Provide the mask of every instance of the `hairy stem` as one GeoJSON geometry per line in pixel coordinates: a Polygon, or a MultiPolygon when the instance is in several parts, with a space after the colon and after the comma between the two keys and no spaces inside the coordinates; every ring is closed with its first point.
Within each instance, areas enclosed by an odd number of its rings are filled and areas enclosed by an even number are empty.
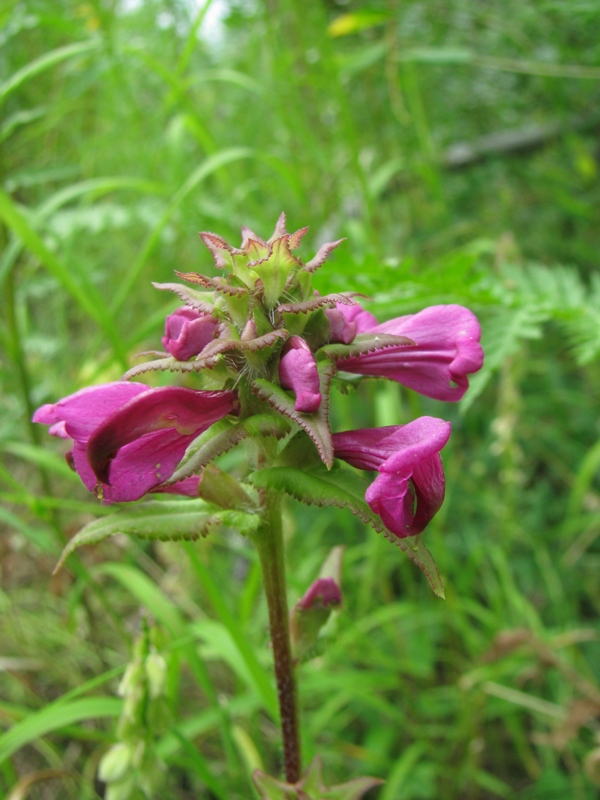
{"type": "Polygon", "coordinates": [[[294,667],[291,651],[286,584],[284,549],[281,519],[281,499],[271,493],[265,491],[263,496],[264,510],[264,522],[259,531],[256,539],[262,571],[269,613],[270,629],[272,644],[283,740],[285,776],[289,784],[299,781],[301,765],[298,716],[294,667]]]}

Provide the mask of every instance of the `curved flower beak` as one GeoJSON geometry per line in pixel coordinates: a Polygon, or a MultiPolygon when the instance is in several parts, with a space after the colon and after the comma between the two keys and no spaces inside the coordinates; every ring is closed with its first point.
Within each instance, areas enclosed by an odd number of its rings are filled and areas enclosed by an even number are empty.
{"type": "Polygon", "coordinates": [[[388,378],[397,381],[426,396],[443,401],[457,401],[461,399],[469,386],[468,375],[477,372],[483,364],[483,351],[480,344],[481,331],[478,320],[472,312],[460,305],[440,305],[427,308],[417,314],[396,318],[368,329],[368,333],[383,333],[407,337],[417,344],[389,347],[338,361],[338,368],[343,371],[388,378]]]}
{"type": "Polygon", "coordinates": [[[444,473],[439,452],[448,441],[451,429],[450,423],[437,418],[421,417],[406,425],[350,431],[333,435],[335,455],[362,470],[377,470],[379,474],[367,490],[365,498],[373,512],[379,515],[388,529],[397,536],[402,538],[420,533],[438,511],[443,501],[445,489],[444,473]]]}

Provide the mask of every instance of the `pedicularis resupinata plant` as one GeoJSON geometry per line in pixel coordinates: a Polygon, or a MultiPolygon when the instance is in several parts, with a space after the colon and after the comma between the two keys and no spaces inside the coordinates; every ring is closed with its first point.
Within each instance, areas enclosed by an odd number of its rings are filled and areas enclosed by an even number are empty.
{"type": "Polygon", "coordinates": [[[36,411],[34,421],[50,425],[50,434],[74,441],[67,458],[87,488],[106,503],[132,502],[154,492],[187,495],[186,514],[174,498],[149,499],[108,519],[94,521],[70,541],[60,562],[77,547],[119,532],[173,539],[198,538],[220,523],[251,538],[258,551],[264,577],[283,737],[285,782],[257,771],[253,779],[262,798],[336,798],[340,800],[359,798],[379,781],[361,777],[329,789],[324,785],[318,760],[302,773],[294,666],[318,635],[331,610],[342,601],[336,571],[319,577],[289,614],[287,602],[281,500],[285,494],[311,505],[345,507],[401,548],[424,571],[435,594],[444,595],[438,572],[419,535],[442,505],[445,483],[440,453],[450,437],[450,422],[423,416],[403,425],[333,432],[328,424],[331,381],[357,380],[355,376],[372,376],[394,380],[428,397],[444,401],[460,401],[468,387],[468,376],[482,367],[479,323],[471,311],[458,305],[441,305],[382,323],[360,305],[351,291],[321,296],[312,287],[312,277],[342,240],[323,245],[307,264],[295,255],[307,228],[288,234],[283,213],[267,242],[245,227],[239,249],[212,233],[200,234],[223,277],[177,272],[184,283],[158,284],[155,288],[174,292],[184,305],[167,317],[162,352],[147,353],[153,358],[132,368],[121,381],[89,387],[36,411]],[[150,388],[136,379],[149,371],[192,373],[198,388],[171,386],[150,388]],[[213,464],[219,455],[244,443],[248,450],[247,473],[234,477],[213,464]],[[356,470],[376,474],[370,485],[356,470]]]}

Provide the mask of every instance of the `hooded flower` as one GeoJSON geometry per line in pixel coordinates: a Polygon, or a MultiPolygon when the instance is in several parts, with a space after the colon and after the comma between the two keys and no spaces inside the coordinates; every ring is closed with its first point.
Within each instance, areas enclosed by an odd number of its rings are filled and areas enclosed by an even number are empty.
{"type": "Polygon", "coordinates": [[[292,336],[287,341],[284,347],[283,355],[279,364],[279,376],[282,387],[293,390],[296,395],[295,410],[306,413],[313,413],[318,410],[321,402],[320,383],[316,362],[309,346],[300,336],[292,336]]]}
{"type": "Polygon", "coordinates": [[[213,338],[218,322],[212,315],[201,313],[190,307],[184,306],[167,316],[165,323],[165,333],[162,339],[162,343],[166,350],[179,361],[186,361],[200,353],[213,338]]]}
{"type": "MultiPolygon", "coordinates": [[[[69,458],[87,488],[92,492],[101,483],[100,493],[106,502],[125,502],[139,499],[149,491],[156,490],[172,475],[190,443],[213,423],[235,410],[236,394],[230,391],[208,392],[178,387],[149,388],[140,383],[116,382],[83,389],[53,404],[44,405],[35,412],[32,421],[50,425],[50,434],[75,441],[69,458]]],[[[197,480],[192,478],[173,488],[165,487],[159,490],[191,494],[197,486],[197,480]]]]}
{"type": "MultiPolygon", "coordinates": [[[[368,317],[360,316],[360,306],[348,307],[354,316],[349,321],[350,325],[355,319],[358,324],[357,332],[374,334],[381,333],[407,337],[416,344],[387,347],[338,361],[337,366],[342,371],[393,379],[428,397],[446,401],[457,401],[461,399],[469,386],[468,375],[478,371],[483,364],[483,351],[480,344],[481,331],[478,320],[472,312],[460,305],[440,305],[427,308],[416,314],[396,318],[384,323],[371,326],[368,317]]],[[[346,307],[338,306],[339,310],[348,318],[346,307]]]]}
{"type": "Polygon", "coordinates": [[[378,471],[378,476],[367,490],[365,498],[372,511],[380,516],[386,527],[399,538],[414,536],[423,530],[441,506],[444,497],[445,483],[440,451],[450,438],[451,423],[432,417],[421,417],[405,425],[349,431],[333,435],[335,455],[360,469],[378,471]]]}

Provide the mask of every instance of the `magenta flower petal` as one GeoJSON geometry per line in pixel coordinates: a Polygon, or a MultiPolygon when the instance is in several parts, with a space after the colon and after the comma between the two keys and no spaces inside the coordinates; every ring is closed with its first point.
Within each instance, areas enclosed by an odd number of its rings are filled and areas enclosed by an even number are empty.
{"type": "Polygon", "coordinates": [[[150,491],[166,492],[197,497],[200,476],[193,476],[173,485],[161,486],[157,485],[171,476],[184,454],[187,447],[194,437],[182,437],[172,430],[160,430],[146,435],[120,449],[110,465],[110,484],[99,485],[98,479],[89,463],[85,446],[75,442],[73,450],[73,458],[76,470],[87,489],[92,492],[98,490],[102,500],[107,503],[136,501],[150,491]]]}
{"type": "Polygon", "coordinates": [[[95,428],[108,416],[120,408],[127,402],[142,393],[150,391],[148,386],[139,383],[118,381],[111,383],[88,387],[64,398],[54,404],[47,404],[39,408],[32,417],[33,422],[51,425],[50,434],[81,441],[87,440],[95,428]]]}
{"type": "Polygon", "coordinates": [[[338,311],[345,319],[347,325],[352,326],[356,333],[364,333],[369,332],[378,325],[378,321],[371,313],[367,311],[358,303],[354,303],[351,305],[337,303],[335,309],[326,309],[325,313],[331,321],[331,316],[335,319],[337,325],[338,311]]]}
{"type": "Polygon", "coordinates": [[[388,529],[401,538],[420,533],[439,509],[443,501],[445,485],[443,469],[439,452],[447,443],[451,428],[450,423],[437,418],[421,417],[406,425],[344,432],[333,435],[335,455],[361,470],[378,470],[379,474],[367,490],[365,498],[374,513],[378,514],[388,529]]]}
{"type": "Polygon", "coordinates": [[[416,314],[397,318],[371,328],[367,332],[400,335],[411,339],[417,344],[387,348],[338,361],[338,368],[344,371],[393,379],[426,396],[441,400],[452,401],[460,400],[468,388],[468,375],[478,371],[483,363],[483,351],[480,344],[481,330],[477,319],[471,311],[459,305],[441,305],[430,307],[416,314]]]}
{"type": "Polygon", "coordinates": [[[316,362],[308,344],[300,336],[291,336],[287,341],[279,365],[279,376],[282,387],[293,390],[296,396],[295,411],[307,413],[313,413],[318,410],[321,402],[320,383],[316,362]]]}
{"type": "Polygon", "coordinates": [[[329,342],[336,343],[350,344],[356,336],[357,332],[357,324],[353,321],[349,321],[340,309],[341,303],[335,308],[325,308],[324,312],[329,322],[330,329],[329,342]]]}
{"type": "Polygon", "coordinates": [[[317,578],[309,587],[301,599],[297,602],[297,607],[302,610],[307,610],[312,608],[316,603],[325,608],[333,607],[341,604],[342,600],[340,589],[333,577],[317,578]]]}
{"type": "Polygon", "coordinates": [[[218,325],[218,321],[210,315],[201,313],[191,308],[185,306],[178,309],[166,318],[165,325],[165,333],[162,339],[163,345],[168,352],[179,361],[186,361],[199,354],[212,339],[218,325]]]}
{"type": "Polygon", "coordinates": [[[99,481],[104,484],[99,492],[106,502],[126,502],[139,499],[148,491],[169,491],[186,494],[197,494],[197,480],[185,481],[166,490],[162,485],[173,473],[191,441],[216,421],[234,410],[237,396],[235,392],[206,392],[176,387],[151,389],[142,384],[117,382],[84,389],[56,403],[43,406],[35,412],[33,420],[50,426],[50,432],[61,437],[74,439],[73,449],[68,457],[88,489],[95,492],[99,481]]]}
{"type": "Polygon", "coordinates": [[[199,485],[202,475],[192,475],[174,484],[169,484],[164,486],[158,487],[155,491],[163,493],[175,494],[185,496],[198,498],[198,493],[199,485]]]}
{"type": "MultiPolygon", "coordinates": [[[[109,483],[109,469],[112,461],[121,449],[150,433],[162,431],[164,435],[158,441],[177,448],[182,452],[169,473],[163,467],[158,470],[161,479],[154,482],[159,484],[168,478],[190,442],[215,422],[233,411],[237,395],[231,391],[206,392],[180,387],[163,387],[151,390],[125,404],[95,429],[87,444],[87,458],[98,479],[104,483],[109,483]]],[[[142,467],[148,469],[151,462],[162,463],[161,459],[153,458],[151,444],[139,443],[140,449],[133,458],[126,461],[132,470],[142,467]]]]}

